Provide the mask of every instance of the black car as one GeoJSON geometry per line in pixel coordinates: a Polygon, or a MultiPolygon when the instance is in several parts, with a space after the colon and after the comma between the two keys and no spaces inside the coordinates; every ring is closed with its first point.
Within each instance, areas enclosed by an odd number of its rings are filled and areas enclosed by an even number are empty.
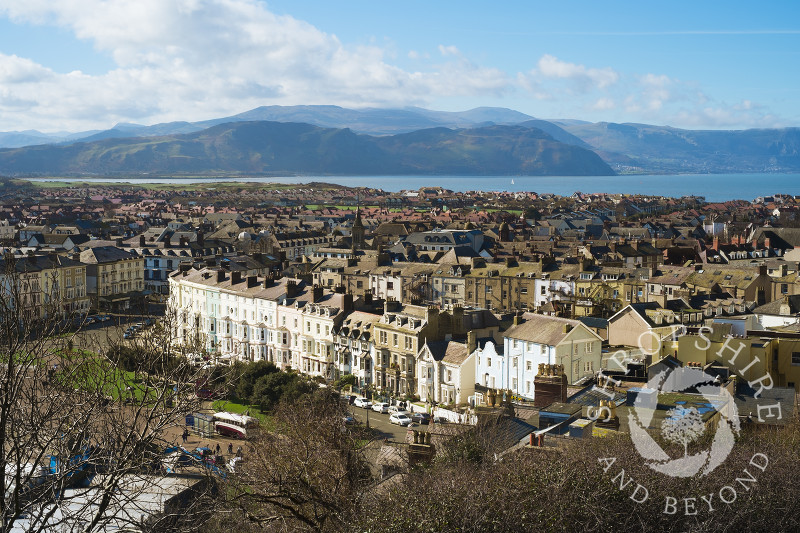
{"type": "Polygon", "coordinates": [[[411,416],[412,422],[420,424],[429,424],[431,418],[429,414],[425,413],[413,413],[411,416]]]}

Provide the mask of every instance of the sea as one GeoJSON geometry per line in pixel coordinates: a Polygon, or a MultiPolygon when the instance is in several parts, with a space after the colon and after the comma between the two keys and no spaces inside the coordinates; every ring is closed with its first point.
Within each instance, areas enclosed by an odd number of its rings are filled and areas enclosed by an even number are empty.
{"type": "Polygon", "coordinates": [[[494,191],[550,193],[565,196],[575,192],[590,193],[618,193],[666,196],[670,197],[693,196],[704,197],[707,201],[716,202],[739,199],[751,201],[759,197],[781,194],[800,195],[800,174],[751,173],[747,174],[710,174],[575,176],[326,176],[244,177],[198,177],[140,178],[88,177],[26,178],[32,181],[119,183],[141,184],[154,183],[189,184],[223,182],[256,182],[263,183],[302,184],[313,182],[323,182],[355,187],[370,187],[392,192],[438,186],[455,191],[494,191]]]}

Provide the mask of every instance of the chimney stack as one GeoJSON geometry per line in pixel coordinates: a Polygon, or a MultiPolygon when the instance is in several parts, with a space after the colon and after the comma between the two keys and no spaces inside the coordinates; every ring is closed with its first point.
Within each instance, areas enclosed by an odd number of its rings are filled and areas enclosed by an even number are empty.
{"type": "Polygon", "coordinates": [[[163,240],[164,246],[164,248],[171,248],[171,238],[170,234],[166,234],[163,240]]]}
{"type": "Polygon", "coordinates": [[[349,293],[346,293],[342,295],[343,304],[342,302],[342,308],[345,313],[349,313],[349,312],[353,311],[354,306],[353,305],[353,295],[349,293]]]}
{"type": "Polygon", "coordinates": [[[294,298],[297,294],[298,290],[297,283],[295,279],[289,279],[286,283],[286,293],[288,298],[294,298]]]}
{"type": "Polygon", "coordinates": [[[224,270],[220,269],[218,270],[217,271],[217,282],[220,283],[224,281],[225,279],[225,274],[224,270]]]}
{"type": "Polygon", "coordinates": [[[247,279],[247,287],[250,288],[254,287],[258,285],[257,276],[248,276],[247,279]]]}
{"type": "Polygon", "coordinates": [[[272,287],[274,283],[274,281],[270,274],[266,276],[263,282],[263,288],[266,289],[272,287]]]}
{"type": "Polygon", "coordinates": [[[117,247],[122,247],[123,245],[123,238],[119,237],[115,239],[115,243],[117,247]]]}
{"type": "Polygon", "coordinates": [[[392,312],[396,312],[400,306],[398,301],[392,297],[388,297],[384,303],[384,313],[392,312]]]}
{"type": "Polygon", "coordinates": [[[513,319],[513,325],[516,326],[520,325],[522,322],[522,318],[519,314],[515,313],[513,319]]]}
{"type": "Polygon", "coordinates": [[[452,328],[454,334],[462,334],[464,329],[464,308],[460,305],[455,305],[452,309],[452,328]]]}
{"type": "Polygon", "coordinates": [[[242,280],[242,275],[241,271],[232,271],[231,274],[231,284],[234,285],[240,283],[242,280]]]}
{"type": "Polygon", "coordinates": [[[146,241],[145,234],[144,236],[143,234],[139,236],[139,246],[141,247],[145,247],[146,243],[146,241]]]}
{"type": "Polygon", "coordinates": [[[476,350],[477,346],[477,332],[473,330],[469,330],[467,334],[467,355],[472,354],[476,350]]]}
{"type": "Polygon", "coordinates": [[[314,285],[313,294],[312,292],[313,302],[316,303],[323,299],[322,298],[322,287],[319,285],[314,285]]]}

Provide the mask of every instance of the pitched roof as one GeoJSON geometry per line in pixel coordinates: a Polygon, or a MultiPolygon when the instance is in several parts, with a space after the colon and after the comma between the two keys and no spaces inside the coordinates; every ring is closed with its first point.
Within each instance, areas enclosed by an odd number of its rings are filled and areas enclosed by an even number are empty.
{"type": "Polygon", "coordinates": [[[447,346],[445,354],[442,360],[443,363],[459,366],[465,362],[470,355],[466,344],[450,341],[447,346]]]}
{"type": "Polygon", "coordinates": [[[504,337],[542,344],[550,346],[556,346],[576,327],[585,327],[580,321],[544,315],[525,313],[522,317],[526,320],[518,325],[510,327],[504,334],[504,337]]]}
{"type": "Polygon", "coordinates": [[[81,254],[81,261],[87,263],[109,263],[124,260],[135,259],[137,256],[122,249],[112,246],[100,246],[84,250],[81,254]]]}

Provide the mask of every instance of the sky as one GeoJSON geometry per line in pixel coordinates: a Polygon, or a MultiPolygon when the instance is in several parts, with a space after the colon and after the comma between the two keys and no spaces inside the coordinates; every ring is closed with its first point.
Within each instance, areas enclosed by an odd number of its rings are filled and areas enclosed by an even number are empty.
{"type": "Polygon", "coordinates": [[[758,2],[733,0],[651,2],[616,0],[515,1],[385,0],[0,0],[0,131],[72,132],[109,128],[120,122],[144,124],[212,119],[237,114],[262,105],[338,105],[351,108],[416,106],[453,112],[484,106],[508,107],[537,118],[646,123],[692,129],[733,129],[800,126],[800,3],[795,0],[758,2]]]}

